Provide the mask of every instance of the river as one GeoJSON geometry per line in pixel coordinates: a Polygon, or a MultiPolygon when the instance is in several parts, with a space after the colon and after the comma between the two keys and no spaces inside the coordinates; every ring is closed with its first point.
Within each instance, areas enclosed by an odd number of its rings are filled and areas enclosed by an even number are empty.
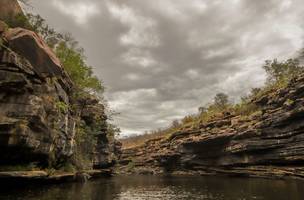
{"type": "Polygon", "coordinates": [[[43,186],[39,185],[35,185],[18,188],[11,187],[4,189],[3,187],[0,191],[0,199],[7,200],[156,200],[160,199],[169,200],[194,200],[198,199],[209,200],[304,200],[304,182],[291,180],[272,180],[262,179],[240,178],[218,177],[167,177],[145,176],[117,176],[111,178],[94,180],[84,183],[73,183],[43,186]]]}

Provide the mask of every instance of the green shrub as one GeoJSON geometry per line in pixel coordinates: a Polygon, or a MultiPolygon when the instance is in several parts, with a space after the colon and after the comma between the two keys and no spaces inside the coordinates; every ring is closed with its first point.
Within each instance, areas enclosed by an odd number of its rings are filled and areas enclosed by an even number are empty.
{"type": "Polygon", "coordinates": [[[58,102],[57,101],[55,105],[56,107],[60,113],[67,113],[69,108],[69,107],[65,102],[59,101],[58,102]]]}
{"type": "Polygon", "coordinates": [[[80,121],[77,125],[75,140],[76,145],[75,148],[75,153],[73,154],[72,161],[73,164],[77,170],[90,169],[92,168],[93,155],[92,153],[94,149],[97,142],[97,138],[96,135],[97,131],[93,129],[95,127],[87,126],[84,121],[80,121]]]}
{"type": "Polygon", "coordinates": [[[284,105],[289,106],[293,105],[295,102],[293,100],[289,99],[287,99],[284,103],[284,105]]]}
{"type": "Polygon", "coordinates": [[[103,87],[101,82],[98,78],[93,75],[92,67],[88,66],[85,62],[85,59],[81,52],[76,50],[76,49],[69,47],[67,43],[63,42],[61,42],[56,48],[55,50],[56,54],[61,61],[65,69],[68,73],[73,81],[80,90],[86,90],[84,89],[92,90],[96,92],[101,92],[103,91],[103,87]]]}
{"type": "Polygon", "coordinates": [[[130,161],[127,166],[127,171],[132,171],[135,167],[135,165],[134,161],[130,161]]]}
{"type": "Polygon", "coordinates": [[[31,30],[33,30],[33,28],[29,22],[28,17],[23,14],[17,14],[16,16],[12,17],[10,17],[4,20],[9,27],[14,28],[19,27],[31,30]]]}
{"type": "Polygon", "coordinates": [[[236,115],[246,115],[244,116],[252,115],[250,114],[257,112],[255,111],[259,111],[259,107],[253,103],[239,103],[234,106],[234,110],[236,115]]]}
{"type": "Polygon", "coordinates": [[[285,82],[296,76],[299,72],[303,72],[303,68],[299,65],[299,60],[295,59],[289,59],[285,61],[280,62],[276,59],[273,60],[267,60],[266,59],[265,64],[263,67],[267,75],[267,79],[268,83],[266,83],[271,85],[271,84],[279,82],[285,82]]]}
{"type": "Polygon", "coordinates": [[[64,164],[60,170],[64,171],[65,172],[69,172],[73,173],[76,172],[75,166],[71,163],[69,162],[68,162],[64,163],[64,164]]]}
{"type": "Polygon", "coordinates": [[[193,122],[196,120],[196,116],[192,115],[188,115],[181,120],[182,124],[185,124],[193,122]]]}

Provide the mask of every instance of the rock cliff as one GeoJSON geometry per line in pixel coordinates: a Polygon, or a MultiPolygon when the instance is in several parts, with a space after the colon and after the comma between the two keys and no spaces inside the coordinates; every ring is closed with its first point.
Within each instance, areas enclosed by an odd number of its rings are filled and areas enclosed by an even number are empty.
{"type": "Polygon", "coordinates": [[[0,167],[10,165],[10,166],[34,163],[42,167],[59,166],[68,161],[74,163],[78,163],[83,164],[79,160],[79,154],[86,153],[89,165],[88,168],[103,168],[113,165],[115,156],[114,152],[117,147],[117,143],[112,136],[108,135],[107,130],[107,117],[105,113],[104,106],[93,96],[89,95],[79,98],[74,97],[74,87],[73,83],[50,48],[45,43],[40,36],[31,31],[20,28],[8,29],[6,25],[0,21],[0,117],[0,167]],[[84,135],[89,132],[94,137],[91,145],[83,147],[80,141],[83,139],[80,133],[84,135]]]}
{"type": "Polygon", "coordinates": [[[260,107],[260,110],[248,116],[240,116],[227,113],[208,123],[202,123],[197,127],[187,127],[182,130],[176,132],[169,136],[147,141],[142,145],[134,148],[124,149],[120,161],[120,167],[117,168],[118,173],[148,173],[155,174],[159,173],[182,174],[195,174],[206,175],[223,174],[227,175],[275,178],[289,177],[303,179],[304,174],[304,75],[303,73],[296,78],[290,81],[287,87],[276,91],[273,91],[253,100],[253,103],[260,107]]]}
{"type": "Polygon", "coordinates": [[[23,15],[22,9],[18,3],[18,1],[14,0],[0,0],[0,20],[7,20],[7,19],[11,20],[17,16],[19,15],[23,15]]]}

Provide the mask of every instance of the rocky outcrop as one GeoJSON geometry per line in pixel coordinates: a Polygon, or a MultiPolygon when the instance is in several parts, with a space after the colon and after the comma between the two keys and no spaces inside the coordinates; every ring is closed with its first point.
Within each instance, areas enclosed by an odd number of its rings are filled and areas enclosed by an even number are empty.
{"type": "Polygon", "coordinates": [[[0,186],[5,188],[10,187],[22,186],[32,184],[54,184],[70,182],[85,182],[92,179],[103,177],[109,177],[111,174],[111,170],[107,169],[102,169],[104,170],[88,170],[84,172],[76,172],[78,173],[66,172],[60,173],[50,174],[45,171],[22,171],[4,172],[0,172],[0,186]]]}
{"type": "Polygon", "coordinates": [[[10,49],[30,62],[31,66],[35,66],[32,69],[39,77],[44,78],[49,78],[56,77],[58,82],[66,91],[71,90],[72,83],[70,79],[66,73],[63,69],[58,58],[54,54],[50,48],[45,43],[37,34],[31,31],[26,30],[22,28],[15,28],[13,29],[8,29],[4,34],[4,38],[8,43],[10,49]]]}
{"type": "Polygon", "coordinates": [[[61,112],[59,105],[69,105],[69,90],[72,86],[71,82],[65,74],[63,69],[51,50],[46,46],[39,36],[32,32],[27,30],[18,28],[19,29],[10,29],[4,33],[2,38],[4,45],[1,50],[0,55],[1,60],[0,65],[0,140],[1,149],[0,160],[6,164],[38,161],[42,164],[46,164],[51,160],[69,157],[73,153],[75,130],[75,120],[70,112],[61,112]],[[21,41],[20,45],[17,41],[21,41]],[[69,80],[64,82],[62,80],[69,80]]]}
{"type": "Polygon", "coordinates": [[[290,82],[287,87],[279,90],[268,93],[258,99],[253,100],[254,104],[259,106],[258,111],[248,116],[227,113],[213,121],[206,123],[202,123],[197,127],[189,127],[174,133],[170,136],[147,141],[144,145],[128,149],[124,149],[120,161],[120,166],[117,171],[120,173],[162,173],[185,174],[200,174],[205,175],[222,174],[240,176],[265,177],[269,178],[274,177],[280,178],[285,177],[304,179],[304,73],[290,82]]]}
{"type": "Polygon", "coordinates": [[[96,138],[96,142],[94,150],[92,153],[93,163],[93,167],[96,169],[107,168],[111,167],[115,164],[116,158],[120,153],[116,150],[120,148],[120,143],[114,139],[114,135],[110,136],[107,131],[107,117],[105,114],[105,109],[103,104],[100,104],[99,100],[93,96],[83,98],[79,98],[77,103],[79,108],[80,114],[80,119],[84,122],[86,127],[90,127],[91,131],[93,131],[96,138]]]}
{"type": "Polygon", "coordinates": [[[90,130],[90,134],[95,135],[97,144],[93,144],[85,152],[94,156],[91,161],[91,167],[102,168],[105,166],[110,166],[114,161],[113,153],[115,146],[114,138],[107,135],[107,119],[103,106],[97,99],[90,96],[79,98],[74,97],[74,86],[71,80],[52,51],[36,33],[21,28],[9,29],[5,28],[2,22],[2,28],[0,32],[1,36],[0,43],[0,124],[0,171],[2,165],[20,165],[34,163],[43,167],[58,165],[74,158],[74,163],[77,146],[78,131],[82,127],[85,134],[90,130]]]}

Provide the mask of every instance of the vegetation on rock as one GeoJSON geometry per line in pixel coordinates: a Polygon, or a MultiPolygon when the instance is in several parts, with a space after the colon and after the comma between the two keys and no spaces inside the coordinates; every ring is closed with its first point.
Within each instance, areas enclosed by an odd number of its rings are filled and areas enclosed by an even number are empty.
{"type": "MultiPolygon", "coordinates": [[[[279,61],[276,59],[272,60],[266,60],[263,66],[267,77],[264,87],[260,88],[253,88],[248,95],[241,97],[239,102],[233,105],[229,100],[229,96],[224,93],[217,93],[214,98],[212,103],[198,108],[198,114],[193,114],[186,116],[179,121],[175,119],[168,128],[144,133],[143,135],[137,135],[122,139],[123,147],[128,148],[144,144],[147,140],[164,137],[170,137],[170,135],[180,130],[190,129],[194,127],[199,127],[200,125],[212,122],[222,118],[226,115],[238,115],[244,118],[260,113],[261,107],[253,102],[272,92],[286,87],[288,82],[304,71],[304,67],[300,65],[299,59],[290,59],[283,61],[279,61]]],[[[291,100],[284,104],[292,104],[291,100]]]]}
{"type": "MultiPolygon", "coordinates": [[[[132,146],[126,146],[120,158],[117,172],[137,174],[143,171],[155,174],[169,174],[206,175],[215,175],[219,174],[233,176],[273,178],[286,178],[303,179],[304,175],[303,168],[303,147],[304,111],[303,107],[304,103],[304,74],[301,67],[294,69],[294,73],[281,77],[288,81],[283,85],[274,81],[267,81],[264,88],[254,89],[250,95],[243,97],[238,105],[231,105],[218,113],[208,120],[202,120],[199,113],[190,120],[190,126],[181,123],[180,129],[166,135],[162,135],[157,138],[147,140],[135,141],[132,146]]],[[[205,113],[209,113],[208,108],[201,110],[205,113]]],[[[285,66],[278,71],[286,71],[285,66]]],[[[268,73],[268,77],[273,77],[272,73],[268,73]]],[[[149,135],[150,139],[154,135],[149,135]]],[[[279,78],[274,80],[283,80],[279,78]]]]}
{"type": "MultiPolygon", "coordinates": [[[[27,18],[33,31],[41,35],[47,43],[54,51],[64,68],[67,72],[75,85],[71,97],[73,97],[72,102],[75,102],[71,109],[80,110],[86,105],[81,105],[81,99],[86,98],[90,98],[92,96],[100,101],[103,100],[100,104],[107,105],[102,96],[104,89],[104,87],[101,80],[97,78],[94,74],[91,66],[87,65],[85,56],[84,55],[84,49],[80,47],[77,41],[69,34],[62,34],[55,31],[55,29],[51,28],[40,15],[27,14],[27,18]]],[[[89,124],[82,120],[77,124],[76,147],[76,152],[73,158],[73,162],[77,169],[89,168],[92,159],[93,160],[92,150],[97,144],[97,135],[100,130],[107,129],[106,133],[109,137],[113,137],[118,134],[120,130],[114,125],[109,123],[105,124],[103,119],[95,119],[94,124],[89,124]]],[[[59,107],[62,111],[67,109],[66,105],[59,104],[59,107]]]]}

